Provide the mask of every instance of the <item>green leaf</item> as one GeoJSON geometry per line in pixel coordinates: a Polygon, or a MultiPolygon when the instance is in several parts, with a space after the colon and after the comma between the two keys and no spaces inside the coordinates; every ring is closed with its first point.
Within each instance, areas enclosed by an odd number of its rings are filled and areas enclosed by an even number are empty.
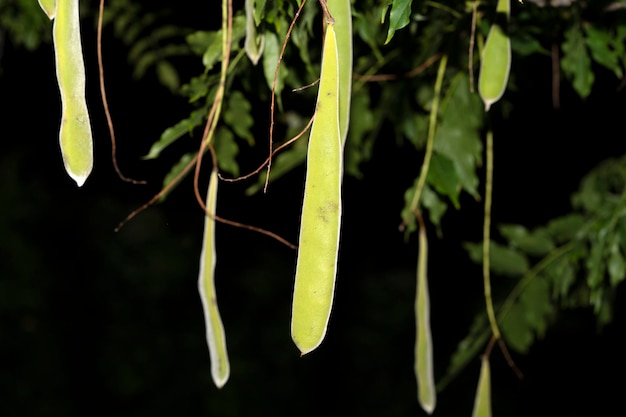
{"type": "MultiPolygon", "coordinates": [[[[186,40],[193,52],[203,56],[202,61],[206,71],[211,70],[217,62],[220,62],[222,57],[222,30],[212,31],[213,32],[203,31],[197,31],[187,36],[186,40]]],[[[234,17],[233,22],[231,38],[232,51],[236,50],[239,42],[246,34],[246,17],[241,15],[234,17]]]]}
{"type": "Polygon", "coordinates": [[[175,92],[179,89],[180,85],[180,81],[178,73],[174,66],[168,61],[164,60],[158,62],[156,66],[156,70],[157,76],[161,84],[168,88],[170,91],[175,92]]]}
{"type": "Polygon", "coordinates": [[[563,55],[561,59],[561,66],[566,76],[570,79],[575,90],[581,98],[585,98],[590,94],[594,79],[594,75],[591,68],[591,61],[588,54],[585,39],[579,25],[572,25],[565,33],[565,39],[562,45],[563,55]]]}
{"type": "Polygon", "coordinates": [[[237,136],[247,141],[250,145],[254,145],[254,138],[250,130],[254,123],[254,119],[251,115],[251,104],[240,91],[231,91],[228,96],[228,102],[226,108],[223,113],[223,119],[225,123],[227,123],[237,136]]]}
{"type": "Polygon", "coordinates": [[[610,250],[610,254],[608,258],[608,263],[607,267],[609,275],[611,287],[615,287],[626,278],[626,264],[622,253],[620,249],[620,233],[615,233],[611,246],[610,250]]]}
{"type": "MultiPolygon", "coordinates": [[[[505,247],[495,242],[490,242],[490,266],[492,271],[497,274],[515,277],[525,274],[530,268],[527,258],[517,250],[505,247]]],[[[464,243],[463,247],[467,250],[471,260],[478,264],[482,264],[483,250],[482,243],[464,243]]]]}
{"type": "Polygon", "coordinates": [[[440,391],[460,373],[465,367],[480,351],[485,345],[491,335],[486,314],[484,311],[476,315],[471,325],[467,336],[459,343],[455,352],[451,357],[446,373],[437,386],[437,391],[440,391]]]}
{"type": "Polygon", "coordinates": [[[434,147],[435,151],[445,156],[452,161],[456,170],[462,189],[477,199],[479,198],[478,187],[479,181],[475,170],[481,162],[482,146],[481,138],[479,133],[484,115],[482,102],[478,96],[469,92],[469,82],[466,74],[456,76],[456,82],[451,86],[442,109],[441,120],[436,131],[434,147]]]}
{"type": "Polygon", "coordinates": [[[165,130],[158,141],[153,144],[149,152],[143,159],[153,159],[158,157],[162,150],[184,135],[190,132],[195,128],[201,124],[205,116],[205,109],[200,109],[191,113],[190,117],[179,122],[175,125],[165,130]]]}
{"type": "MultiPolygon", "coordinates": [[[[266,35],[265,47],[263,57],[263,67],[266,80],[268,86],[271,90],[273,83],[281,47],[279,43],[278,38],[273,32],[267,32],[266,35]]],[[[275,93],[277,99],[284,87],[284,80],[287,75],[287,69],[284,62],[281,62],[280,69],[276,80],[275,93]]]]}
{"type": "Polygon", "coordinates": [[[617,50],[613,47],[614,43],[614,36],[605,30],[597,28],[590,25],[585,25],[586,43],[591,53],[591,55],[594,61],[614,72],[618,78],[622,78],[623,72],[620,62],[621,55],[619,55],[617,50]]]}
{"type": "MultiPolygon", "coordinates": [[[[186,41],[190,47],[193,52],[200,56],[204,55],[208,48],[215,44],[220,45],[220,33],[217,31],[210,32],[208,31],[197,31],[190,34],[186,36],[186,41]]],[[[219,48],[221,49],[221,45],[219,48]]]]}
{"type": "Polygon", "coordinates": [[[601,237],[601,233],[598,233],[594,238],[591,245],[591,250],[585,264],[587,271],[587,277],[586,282],[590,289],[598,288],[604,279],[604,275],[606,266],[604,260],[604,247],[605,240],[601,237]]]}
{"type": "Polygon", "coordinates": [[[410,20],[412,0],[393,0],[389,18],[389,25],[387,37],[385,41],[385,45],[389,43],[393,37],[396,30],[400,30],[409,24],[410,20]]]}
{"type": "Polygon", "coordinates": [[[550,51],[546,50],[541,44],[537,38],[533,37],[528,34],[516,34],[516,36],[511,39],[511,46],[514,53],[519,56],[529,56],[535,54],[550,55],[550,51]]]}
{"type": "Polygon", "coordinates": [[[499,321],[501,331],[508,346],[519,353],[527,353],[534,340],[533,333],[526,320],[524,308],[519,303],[515,303],[504,318],[499,321]]]}
{"type": "Polygon", "coordinates": [[[235,140],[233,133],[228,129],[222,126],[220,126],[216,131],[213,143],[217,158],[217,160],[220,170],[225,171],[236,177],[239,176],[239,167],[237,163],[236,158],[239,152],[239,148],[235,140]]]}
{"type": "Polygon", "coordinates": [[[346,174],[361,178],[362,174],[359,168],[361,163],[368,161],[372,156],[374,140],[375,136],[367,133],[371,132],[375,125],[375,117],[370,108],[370,102],[369,91],[366,89],[362,89],[353,95],[351,105],[351,110],[350,127],[344,153],[344,167],[346,174]]]}
{"type": "Polygon", "coordinates": [[[403,118],[404,122],[401,127],[404,135],[418,150],[424,147],[426,141],[429,122],[429,117],[427,114],[415,113],[413,117],[409,117],[403,118]]]}
{"type": "Polygon", "coordinates": [[[413,183],[412,186],[407,189],[404,194],[404,200],[405,204],[401,212],[401,218],[406,220],[404,225],[405,237],[417,230],[417,225],[416,221],[415,216],[412,210],[412,203],[413,197],[419,181],[419,178],[416,178],[413,183]]]}
{"type": "Polygon", "coordinates": [[[216,63],[220,62],[222,57],[222,46],[221,31],[212,33],[214,36],[212,37],[211,42],[206,48],[202,56],[202,62],[204,66],[206,71],[210,71],[214,67],[216,63]]]}
{"type": "Polygon", "coordinates": [[[267,0],[255,0],[254,3],[254,17],[255,25],[258,26],[261,24],[261,21],[264,16],[266,1],[267,0]]]}
{"type": "Polygon", "coordinates": [[[459,177],[451,160],[440,154],[434,153],[431,159],[427,179],[428,183],[430,184],[441,194],[449,197],[456,209],[460,207],[458,198],[460,190],[460,182],[459,177]]]}
{"type": "Polygon", "coordinates": [[[566,299],[572,287],[576,280],[576,275],[575,260],[572,261],[571,257],[562,257],[549,265],[544,274],[551,279],[552,285],[552,297],[555,301],[559,299],[564,300],[566,299]]]}
{"type": "Polygon", "coordinates": [[[437,226],[439,233],[440,231],[440,227],[441,219],[447,210],[447,204],[442,201],[435,192],[431,190],[429,186],[425,186],[422,192],[421,200],[421,204],[428,210],[429,215],[429,219],[433,225],[437,226]]]}
{"type": "MultiPolygon", "coordinates": [[[[174,165],[172,167],[168,173],[164,178],[163,183],[163,187],[169,186],[172,181],[183,171],[186,166],[190,163],[197,153],[187,153],[182,156],[178,162],[174,165]]],[[[171,191],[175,187],[173,187],[167,191],[167,192],[160,196],[159,201],[163,201],[171,191]]],[[[178,181],[183,179],[181,177],[178,181]]]]}
{"type": "Polygon", "coordinates": [[[512,224],[500,225],[499,230],[503,237],[507,239],[512,247],[518,248],[532,256],[543,256],[554,249],[554,243],[544,229],[538,229],[530,233],[524,226],[512,224]]]}
{"type": "Polygon", "coordinates": [[[209,97],[211,100],[215,95],[217,90],[217,86],[219,75],[217,74],[210,76],[206,74],[203,74],[197,77],[194,77],[186,84],[182,86],[181,91],[183,95],[189,98],[189,102],[193,103],[204,97],[209,97]]]}
{"type": "Polygon", "coordinates": [[[544,336],[548,325],[548,319],[554,314],[554,307],[551,301],[549,285],[546,280],[536,277],[525,288],[520,297],[520,303],[524,306],[525,312],[525,318],[529,325],[540,339],[544,336]]]}
{"type": "Polygon", "coordinates": [[[585,223],[585,220],[583,216],[579,214],[574,213],[572,214],[557,218],[548,222],[545,229],[548,234],[552,237],[557,244],[566,242],[575,238],[579,234],[585,223]]]}

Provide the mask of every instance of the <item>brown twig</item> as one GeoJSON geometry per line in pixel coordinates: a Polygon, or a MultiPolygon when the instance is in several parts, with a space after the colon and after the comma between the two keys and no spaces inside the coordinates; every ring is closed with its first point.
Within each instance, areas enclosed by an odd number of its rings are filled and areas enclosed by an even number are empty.
{"type": "Polygon", "coordinates": [[[99,80],[101,96],[110,135],[112,147],[112,161],[114,169],[121,180],[135,184],[146,184],[146,181],[140,180],[135,180],[127,177],[122,174],[117,162],[116,155],[116,142],[113,124],[108,105],[104,80],[104,74],[102,52],[102,30],[103,20],[104,0],[100,0],[97,30],[97,54],[99,73],[99,80]]]}
{"type": "Polygon", "coordinates": [[[320,79],[320,77],[313,82],[307,85],[292,89],[291,91],[294,92],[298,92],[312,87],[319,83],[320,79]]]}
{"type": "MultiPolygon", "coordinates": [[[[297,140],[305,134],[313,123],[314,117],[311,117],[309,121],[305,127],[295,136],[278,147],[272,152],[272,156],[279,152],[281,150],[297,140]]],[[[236,178],[224,178],[218,172],[219,179],[229,182],[235,182],[247,179],[251,177],[261,171],[270,161],[270,157],[268,157],[259,167],[250,173],[236,178]]]]}
{"type": "Polygon", "coordinates": [[[476,22],[476,18],[478,5],[478,1],[474,1],[472,8],[471,33],[470,32],[468,59],[468,66],[470,86],[470,92],[474,94],[474,66],[473,59],[475,38],[476,22]]]}
{"type": "Polygon", "coordinates": [[[326,19],[326,23],[330,24],[334,24],[336,22],[335,21],[330,12],[327,5],[327,0],[319,0],[321,6],[326,19]]]}
{"type": "Polygon", "coordinates": [[[499,338],[498,343],[500,348],[507,363],[519,379],[523,379],[524,377],[523,373],[521,371],[516,365],[513,360],[503,340],[499,338]]]}
{"type": "Polygon", "coordinates": [[[285,37],[277,62],[271,89],[270,119],[269,138],[269,152],[266,177],[264,188],[264,193],[266,192],[268,187],[271,168],[271,164],[273,152],[273,133],[275,121],[275,90],[278,78],[280,67],[289,38],[295,24],[307,0],[303,0],[294,17],[291,22],[285,37]]]}
{"type": "Polygon", "coordinates": [[[435,63],[442,57],[442,53],[437,53],[429,58],[420,65],[405,73],[401,74],[385,74],[363,75],[355,74],[353,78],[366,82],[372,82],[389,81],[393,80],[400,79],[412,78],[420,74],[435,63]]]}
{"type": "Polygon", "coordinates": [[[152,205],[157,201],[179,182],[191,169],[195,165],[199,155],[195,155],[192,159],[175,177],[147,202],[126,216],[126,218],[120,222],[114,230],[117,232],[129,221],[137,215],[152,205]]]}

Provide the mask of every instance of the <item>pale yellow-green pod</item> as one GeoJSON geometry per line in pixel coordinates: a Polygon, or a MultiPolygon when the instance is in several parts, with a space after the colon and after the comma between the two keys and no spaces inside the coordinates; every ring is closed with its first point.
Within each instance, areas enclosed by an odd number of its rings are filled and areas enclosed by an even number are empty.
{"type": "Polygon", "coordinates": [[[85,72],[82,49],[79,20],[79,0],[57,0],[53,32],[53,36],[57,79],[61,95],[62,107],[62,117],[59,138],[64,163],[68,175],[75,180],[78,186],[82,186],[93,168],[93,147],[91,126],[85,98],[85,72]]]}
{"type": "Polygon", "coordinates": [[[319,346],[325,336],[333,300],[338,258],[341,216],[342,146],[339,125],[339,104],[338,95],[339,89],[337,48],[333,24],[327,24],[324,44],[320,80],[315,114],[308,145],[306,177],[300,231],[292,310],[291,329],[292,339],[303,355],[319,346]]]}
{"type": "Polygon", "coordinates": [[[419,246],[417,276],[417,291],[415,304],[416,326],[415,361],[415,367],[414,367],[418,388],[418,400],[422,408],[429,414],[433,413],[436,403],[436,392],[434,380],[433,359],[433,350],[430,323],[430,306],[427,273],[427,259],[428,255],[427,238],[424,228],[421,225],[419,233],[419,246]]]}
{"type": "Polygon", "coordinates": [[[338,54],[339,78],[339,119],[342,144],[345,145],[348,133],[349,126],[352,84],[353,56],[353,45],[351,0],[327,0],[327,5],[330,12],[335,21],[334,25],[338,54]]]}
{"type": "MultiPolygon", "coordinates": [[[[216,259],[215,244],[215,221],[213,217],[206,215],[200,264],[198,287],[204,313],[206,332],[206,336],[211,362],[211,376],[217,388],[222,388],[229,378],[230,368],[227,351],[225,333],[217,302],[214,279],[216,259]]],[[[206,208],[209,213],[215,214],[218,183],[218,175],[217,170],[212,170],[206,200],[206,208]]]]}
{"type": "MultiPolygon", "coordinates": [[[[497,102],[503,95],[508,82],[511,64],[511,44],[510,39],[498,22],[492,24],[482,53],[478,87],[479,93],[485,105],[486,112],[488,111],[493,103],[497,102]]],[[[508,22],[510,14],[510,0],[498,0],[497,9],[497,14],[506,16],[506,20],[502,19],[500,23],[508,22]]]]}
{"type": "Polygon", "coordinates": [[[479,380],[475,400],[472,417],[491,417],[491,399],[490,376],[490,367],[488,357],[481,357],[481,367],[479,380]]]}
{"type": "Polygon", "coordinates": [[[56,12],[56,0],[38,0],[39,4],[42,9],[50,19],[54,19],[56,12]]]}

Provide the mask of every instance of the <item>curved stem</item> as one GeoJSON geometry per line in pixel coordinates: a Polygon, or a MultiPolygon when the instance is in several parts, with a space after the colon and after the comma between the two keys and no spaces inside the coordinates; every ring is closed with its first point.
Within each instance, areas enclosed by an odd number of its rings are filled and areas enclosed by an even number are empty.
{"type": "Polygon", "coordinates": [[[487,133],[486,166],[485,195],[483,235],[483,283],[487,314],[494,339],[497,340],[501,337],[494,310],[491,292],[490,273],[490,239],[491,217],[492,194],[493,184],[493,134],[490,129],[487,133]]]}
{"type": "Polygon", "coordinates": [[[416,188],[415,193],[411,202],[410,212],[415,212],[417,209],[421,195],[426,182],[430,161],[432,157],[434,146],[434,142],[440,98],[447,62],[447,54],[444,54],[440,60],[435,86],[435,91],[430,116],[428,134],[424,159],[416,188]]]}

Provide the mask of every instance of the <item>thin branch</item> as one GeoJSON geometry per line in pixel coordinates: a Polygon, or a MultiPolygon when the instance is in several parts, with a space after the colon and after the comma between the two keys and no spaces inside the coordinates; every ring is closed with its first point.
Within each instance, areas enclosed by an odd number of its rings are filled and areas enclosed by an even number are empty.
{"type": "Polygon", "coordinates": [[[319,0],[321,6],[323,10],[324,15],[326,19],[326,23],[330,24],[334,24],[336,22],[335,21],[330,12],[327,5],[327,0],[319,0]]]}
{"type": "Polygon", "coordinates": [[[408,72],[401,74],[385,74],[363,75],[355,74],[354,77],[357,80],[364,82],[371,82],[390,81],[398,79],[406,79],[415,77],[423,72],[435,63],[441,58],[443,54],[439,52],[432,56],[422,63],[408,72]]]}
{"type": "Polygon", "coordinates": [[[114,169],[121,180],[135,184],[146,184],[146,181],[140,180],[135,180],[127,177],[122,174],[117,162],[116,155],[116,142],[112,118],[110,114],[104,81],[104,74],[102,52],[102,30],[103,22],[104,0],[100,0],[97,30],[97,54],[99,73],[99,80],[101,96],[110,135],[112,147],[112,161],[114,169]]]}
{"type": "Polygon", "coordinates": [[[473,2],[472,9],[471,32],[469,41],[468,62],[468,66],[470,86],[470,92],[474,93],[475,89],[474,72],[473,54],[474,54],[475,35],[477,15],[477,10],[479,1],[476,0],[473,2]]]}
{"type": "Polygon", "coordinates": [[[429,169],[430,160],[432,156],[434,147],[434,142],[441,91],[447,63],[447,55],[444,55],[440,62],[434,89],[434,94],[429,121],[429,126],[425,154],[415,192],[410,207],[412,212],[415,212],[418,208],[422,192],[426,182],[426,179],[429,169]]]}
{"type": "Polygon", "coordinates": [[[294,26],[307,0],[303,0],[294,17],[291,22],[282,45],[281,51],[278,57],[271,89],[270,119],[269,138],[269,152],[266,177],[264,188],[264,194],[267,190],[269,180],[273,151],[273,133],[275,121],[275,91],[281,63],[283,58],[287,43],[289,39],[294,26]]]}
{"type": "MultiPolygon", "coordinates": [[[[272,152],[272,156],[291,144],[297,140],[301,137],[308,131],[312,124],[314,119],[314,116],[310,118],[310,119],[306,126],[295,136],[278,147],[272,152]]],[[[270,157],[268,157],[259,167],[250,173],[236,178],[224,178],[218,173],[219,178],[224,181],[229,182],[235,182],[247,179],[253,176],[261,171],[270,161],[270,157]]]]}

